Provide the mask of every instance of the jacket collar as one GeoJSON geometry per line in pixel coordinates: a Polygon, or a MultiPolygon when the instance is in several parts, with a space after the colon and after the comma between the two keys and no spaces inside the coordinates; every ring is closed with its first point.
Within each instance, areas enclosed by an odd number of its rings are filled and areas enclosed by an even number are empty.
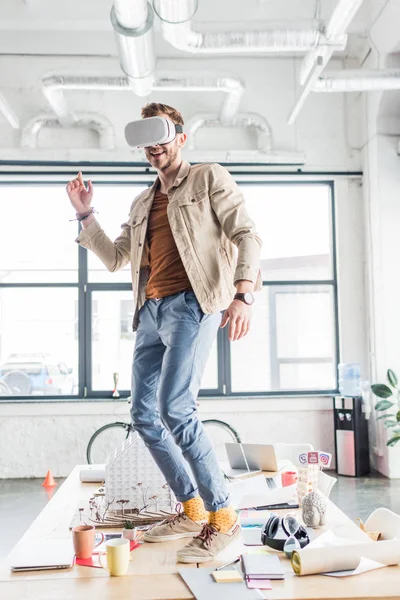
{"type": "MultiPolygon", "coordinates": [[[[181,164],[178,172],[174,182],[170,189],[175,188],[179,186],[189,174],[191,166],[189,162],[183,160],[181,164]]],[[[147,192],[141,200],[144,205],[147,205],[148,201],[153,199],[157,187],[160,181],[158,175],[153,184],[147,191],[147,192]]]]}

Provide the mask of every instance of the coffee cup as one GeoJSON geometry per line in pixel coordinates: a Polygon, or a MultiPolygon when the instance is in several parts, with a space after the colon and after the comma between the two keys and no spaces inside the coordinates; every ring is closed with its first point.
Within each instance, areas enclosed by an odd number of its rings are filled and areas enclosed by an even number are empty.
{"type": "Polygon", "coordinates": [[[104,540],[104,535],[105,534],[101,533],[101,540],[95,545],[95,527],[91,525],[80,525],[72,528],[73,543],[76,557],[80,559],[86,559],[91,557],[93,553],[94,548],[98,547],[104,540]]]}
{"type": "Polygon", "coordinates": [[[296,483],[298,478],[297,473],[294,471],[286,471],[281,474],[282,487],[283,486],[284,487],[292,485],[296,483]]]}
{"type": "Polygon", "coordinates": [[[105,569],[109,571],[112,576],[122,576],[127,573],[130,559],[130,540],[123,538],[110,539],[105,543],[106,551],[99,554],[99,559],[100,565],[105,569]],[[106,554],[107,566],[103,563],[103,558],[106,554]]]}

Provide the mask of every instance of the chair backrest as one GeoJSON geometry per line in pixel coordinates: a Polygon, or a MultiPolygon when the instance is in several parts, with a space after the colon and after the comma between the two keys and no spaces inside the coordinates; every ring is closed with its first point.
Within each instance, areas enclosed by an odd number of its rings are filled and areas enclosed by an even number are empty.
{"type": "Polygon", "coordinates": [[[298,456],[302,453],[309,452],[314,450],[312,444],[308,443],[300,443],[296,444],[284,443],[276,443],[274,445],[276,456],[278,461],[286,460],[290,461],[293,465],[298,466],[298,456]]]}

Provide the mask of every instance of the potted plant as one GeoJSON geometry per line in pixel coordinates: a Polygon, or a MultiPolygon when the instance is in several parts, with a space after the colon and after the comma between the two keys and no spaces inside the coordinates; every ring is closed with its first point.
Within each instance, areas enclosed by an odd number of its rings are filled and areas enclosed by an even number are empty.
{"type": "Polygon", "coordinates": [[[377,418],[377,420],[382,420],[384,425],[385,429],[391,430],[391,435],[386,443],[387,446],[392,447],[396,445],[400,440],[400,389],[397,377],[393,370],[388,369],[387,374],[387,380],[389,385],[378,383],[371,386],[372,391],[380,400],[376,403],[375,408],[376,411],[382,413],[377,418]],[[389,400],[389,398],[393,399],[394,401],[389,400]]]}
{"type": "Polygon", "coordinates": [[[123,537],[126,539],[133,541],[136,539],[137,530],[136,529],[133,522],[129,520],[125,520],[123,532],[123,537]]]}

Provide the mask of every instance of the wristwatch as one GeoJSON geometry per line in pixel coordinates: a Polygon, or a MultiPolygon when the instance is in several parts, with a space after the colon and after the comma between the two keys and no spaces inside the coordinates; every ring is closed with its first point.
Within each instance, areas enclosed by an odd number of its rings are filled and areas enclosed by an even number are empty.
{"type": "Polygon", "coordinates": [[[254,295],[250,292],[245,292],[247,293],[236,293],[234,297],[234,299],[243,301],[246,304],[251,306],[255,301],[254,295]]]}

